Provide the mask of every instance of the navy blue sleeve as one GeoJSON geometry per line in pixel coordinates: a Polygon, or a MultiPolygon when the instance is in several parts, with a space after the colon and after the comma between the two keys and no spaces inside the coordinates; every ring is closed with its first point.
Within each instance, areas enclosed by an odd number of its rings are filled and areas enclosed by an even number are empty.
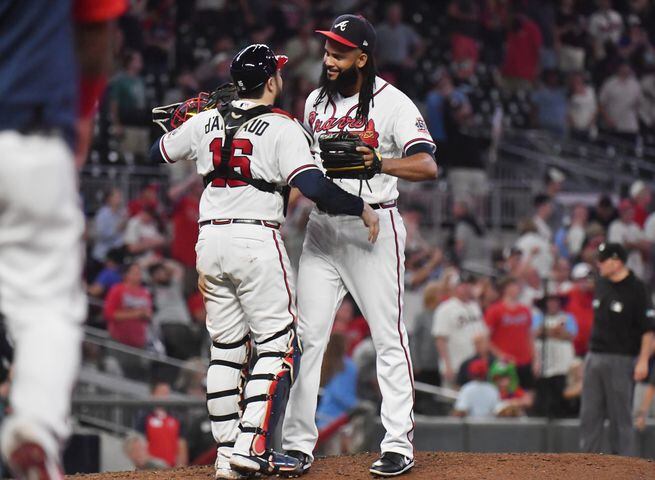
{"type": "Polygon", "coordinates": [[[420,142],[413,145],[408,148],[406,152],[406,156],[410,156],[419,153],[423,152],[429,154],[436,162],[436,160],[432,145],[424,142],[420,142]]]}
{"type": "Polygon", "coordinates": [[[150,149],[149,156],[150,161],[154,163],[168,163],[164,158],[161,153],[159,146],[161,138],[160,136],[153,144],[150,149]]]}
{"type": "Polygon", "coordinates": [[[305,196],[316,203],[318,208],[327,213],[332,214],[341,214],[357,216],[361,216],[364,207],[362,199],[346,192],[324,176],[322,172],[317,169],[310,169],[297,174],[291,181],[292,186],[297,187],[301,192],[305,196]]]}

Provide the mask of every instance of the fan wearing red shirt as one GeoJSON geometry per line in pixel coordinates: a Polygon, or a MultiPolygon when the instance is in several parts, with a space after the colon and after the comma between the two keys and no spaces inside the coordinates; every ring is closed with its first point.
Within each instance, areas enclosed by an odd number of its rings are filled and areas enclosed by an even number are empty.
{"type": "MultiPolygon", "coordinates": [[[[169,189],[168,196],[174,206],[171,217],[173,225],[171,248],[171,257],[183,265],[185,269],[194,273],[196,272],[196,260],[195,245],[197,241],[199,232],[199,202],[204,188],[200,177],[194,173],[190,177],[169,189]]],[[[193,280],[194,288],[197,281],[197,276],[193,280]]]]}
{"type": "Polygon", "coordinates": [[[142,284],[142,274],[141,267],[135,263],[127,267],[122,282],[113,286],[105,299],[104,314],[111,337],[120,342],[138,348],[144,348],[147,340],[147,329],[152,317],[152,299],[150,293],[142,284]]]}
{"type": "MultiPolygon", "coordinates": [[[[157,407],[147,414],[138,425],[138,429],[148,439],[148,450],[150,455],[164,461],[171,467],[188,465],[188,448],[182,423],[163,408],[157,407]]],[[[151,397],[158,399],[170,398],[170,385],[165,382],[155,382],[151,388],[151,397]]]]}
{"type": "Polygon", "coordinates": [[[568,294],[568,299],[566,303],[566,311],[574,316],[578,327],[578,333],[574,340],[574,349],[577,356],[584,357],[588,351],[594,313],[592,304],[594,296],[594,281],[591,267],[585,263],[580,263],[574,267],[571,275],[574,284],[568,294]]]}
{"type": "Polygon", "coordinates": [[[504,76],[514,80],[532,82],[536,79],[539,69],[539,65],[540,51],[542,43],[542,36],[537,24],[524,15],[518,14],[510,13],[507,18],[508,29],[506,39],[506,50],[505,57],[502,68],[502,72],[504,76]]]}
{"type": "Polygon", "coordinates": [[[501,300],[491,305],[485,313],[485,321],[490,331],[491,351],[496,357],[516,365],[521,387],[528,390],[532,389],[534,385],[534,378],[532,370],[533,348],[533,340],[531,331],[532,315],[531,310],[518,302],[521,291],[521,286],[515,278],[511,277],[502,281],[500,287],[502,294],[501,300]]]}

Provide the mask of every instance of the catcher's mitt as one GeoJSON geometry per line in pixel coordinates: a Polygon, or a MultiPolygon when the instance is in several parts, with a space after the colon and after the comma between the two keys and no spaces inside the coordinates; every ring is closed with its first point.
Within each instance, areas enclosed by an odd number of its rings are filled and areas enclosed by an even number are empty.
{"type": "Polygon", "coordinates": [[[349,132],[323,134],[319,139],[320,154],[327,176],[333,178],[343,178],[365,180],[371,179],[375,175],[381,172],[382,163],[379,155],[377,151],[362,141],[359,135],[349,132]],[[356,147],[365,147],[371,150],[374,156],[373,162],[370,166],[366,166],[364,160],[364,152],[358,151],[356,147]]]}
{"type": "Polygon", "coordinates": [[[153,122],[161,127],[166,132],[173,130],[181,125],[191,117],[203,111],[218,107],[219,108],[233,100],[238,98],[236,87],[229,82],[218,87],[215,91],[210,94],[206,92],[199,93],[197,97],[192,98],[185,101],[172,104],[165,106],[156,107],[152,109],[153,122]]]}

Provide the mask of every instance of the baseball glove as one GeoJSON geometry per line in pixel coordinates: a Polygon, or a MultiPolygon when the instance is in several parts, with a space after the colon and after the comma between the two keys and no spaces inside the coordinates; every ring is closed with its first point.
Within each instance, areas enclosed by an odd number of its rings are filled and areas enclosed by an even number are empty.
{"type": "Polygon", "coordinates": [[[236,87],[229,82],[218,87],[215,91],[210,94],[206,92],[200,92],[197,97],[192,98],[185,101],[163,106],[152,108],[152,114],[153,122],[161,127],[166,133],[177,128],[190,118],[200,112],[214,108],[219,108],[233,100],[238,98],[236,87]]]}
{"type": "Polygon", "coordinates": [[[365,180],[369,180],[375,175],[381,172],[382,163],[378,152],[374,149],[362,141],[359,135],[349,132],[327,133],[319,137],[319,145],[321,152],[320,156],[328,177],[335,178],[341,178],[365,180]],[[364,160],[365,153],[357,150],[357,147],[365,147],[371,150],[375,158],[370,166],[366,166],[364,160]]]}

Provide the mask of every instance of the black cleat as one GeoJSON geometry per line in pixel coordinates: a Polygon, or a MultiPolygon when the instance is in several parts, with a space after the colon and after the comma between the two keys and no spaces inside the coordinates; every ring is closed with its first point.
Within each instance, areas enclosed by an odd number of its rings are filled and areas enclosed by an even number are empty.
{"type": "Polygon", "coordinates": [[[369,470],[371,474],[377,476],[388,477],[400,475],[409,471],[414,465],[414,460],[401,454],[393,452],[384,452],[379,459],[374,462],[369,470]]]}
{"type": "Polygon", "coordinates": [[[278,475],[289,477],[299,476],[301,472],[298,460],[290,456],[270,450],[259,456],[253,455],[249,456],[233,453],[230,459],[230,465],[233,470],[245,475],[251,475],[259,473],[266,475],[278,475]]]}
{"type": "Polygon", "coordinates": [[[294,475],[282,474],[280,476],[291,477],[295,477],[303,475],[308,472],[312,465],[312,457],[298,450],[289,450],[284,452],[286,455],[296,459],[299,463],[300,468],[298,473],[294,475]]]}

